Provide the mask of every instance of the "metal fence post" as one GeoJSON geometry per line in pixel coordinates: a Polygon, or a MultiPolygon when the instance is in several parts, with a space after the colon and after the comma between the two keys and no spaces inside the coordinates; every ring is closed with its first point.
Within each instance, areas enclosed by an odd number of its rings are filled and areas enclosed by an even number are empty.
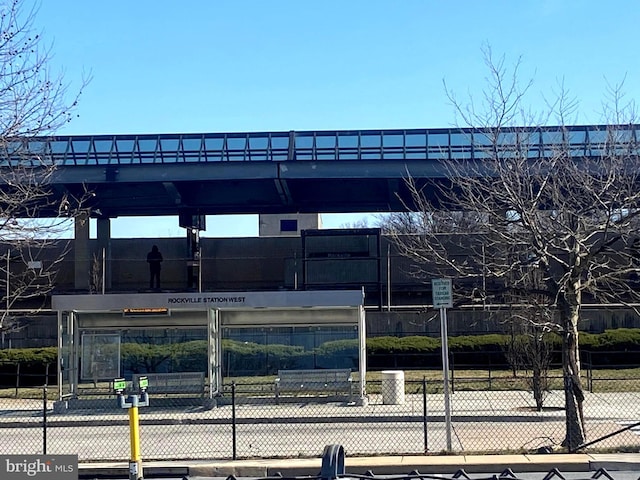
{"type": "Polygon", "coordinates": [[[451,394],[455,393],[455,374],[454,357],[453,353],[451,353],[449,362],[450,366],[449,365],[450,374],[449,372],[450,378],[450,384],[451,394]]]}
{"type": "Polygon", "coordinates": [[[593,393],[593,364],[591,352],[586,352],[588,360],[587,373],[587,377],[588,389],[590,393],[593,393]]]}
{"type": "Polygon", "coordinates": [[[45,381],[43,388],[43,455],[47,455],[47,393],[48,389],[45,381]]]}
{"type": "Polygon", "coordinates": [[[231,390],[232,396],[232,456],[233,460],[237,460],[237,443],[236,420],[236,383],[232,382],[231,390]]]}
{"type": "Polygon", "coordinates": [[[428,413],[427,400],[427,388],[426,377],[423,377],[422,385],[423,401],[423,426],[424,448],[424,453],[428,453],[428,434],[427,417],[428,413]]]}
{"type": "Polygon", "coordinates": [[[18,398],[19,394],[20,376],[20,362],[17,362],[16,370],[16,374],[15,393],[15,398],[18,398]]]}

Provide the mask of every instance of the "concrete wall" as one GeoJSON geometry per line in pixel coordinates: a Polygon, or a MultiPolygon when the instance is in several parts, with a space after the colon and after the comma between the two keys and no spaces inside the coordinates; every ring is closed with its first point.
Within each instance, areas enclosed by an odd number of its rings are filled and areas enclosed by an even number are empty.
{"type": "Polygon", "coordinates": [[[305,229],[317,229],[322,228],[322,220],[320,214],[261,214],[259,217],[259,237],[278,236],[300,236],[301,231],[305,229]],[[282,230],[282,220],[294,221],[296,225],[296,230],[282,230]]]}

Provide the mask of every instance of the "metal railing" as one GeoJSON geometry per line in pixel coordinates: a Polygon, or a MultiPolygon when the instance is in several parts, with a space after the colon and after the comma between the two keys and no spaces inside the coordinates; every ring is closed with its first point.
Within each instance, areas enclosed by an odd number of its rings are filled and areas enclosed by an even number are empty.
{"type": "Polygon", "coordinates": [[[51,161],[62,166],[95,165],[110,165],[244,161],[315,161],[386,160],[395,161],[459,159],[480,160],[492,157],[496,144],[503,152],[518,151],[529,158],[538,158],[552,155],[560,149],[577,158],[599,156],[609,152],[638,154],[638,140],[640,129],[638,125],[592,125],[578,126],[515,127],[498,130],[478,128],[317,131],[179,134],[64,136],[20,140],[6,144],[2,157],[22,161],[31,157],[37,161],[51,161]]]}

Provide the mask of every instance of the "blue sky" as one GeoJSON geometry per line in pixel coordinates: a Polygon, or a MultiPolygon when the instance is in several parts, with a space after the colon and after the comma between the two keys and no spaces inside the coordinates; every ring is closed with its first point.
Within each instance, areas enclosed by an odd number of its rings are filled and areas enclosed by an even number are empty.
{"type": "MultiPolygon", "coordinates": [[[[537,108],[562,83],[580,103],[580,113],[573,123],[599,123],[607,85],[623,82],[629,99],[638,98],[640,91],[639,32],[640,6],[636,1],[547,0],[491,1],[366,0],[279,1],[207,0],[177,1],[154,0],[91,2],[76,0],[42,0],[36,20],[47,44],[52,43],[54,71],[63,70],[72,91],[80,85],[83,74],[92,78],[82,95],[76,119],[59,132],[65,134],[153,133],[450,127],[458,122],[444,92],[443,81],[461,97],[480,97],[487,73],[482,55],[482,45],[490,45],[496,56],[505,55],[509,64],[522,57],[522,81],[534,80],[529,104],[537,108]]],[[[116,220],[112,223],[112,236],[183,236],[175,219],[116,220]]],[[[257,235],[257,217],[208,218],[207,236],[257,235]]],[[[363,216],[324,216],[325,227],[338,227],[363,216]]]]}

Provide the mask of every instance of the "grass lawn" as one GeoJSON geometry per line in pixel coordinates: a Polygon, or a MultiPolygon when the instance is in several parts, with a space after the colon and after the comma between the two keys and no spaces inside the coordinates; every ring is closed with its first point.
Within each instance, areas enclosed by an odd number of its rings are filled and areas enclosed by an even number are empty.
{"type": "MultiPolygon", "coordinates": [[[[464,369],[452,371],[450,378],[453,390],[531,390],[526,372],[517,372],[515,378],[511,370],[464,369]]],[[[640,368],[630,368],[626,369],[606,369],[589,371],[583,370],[582,379],[585,390],[595,392],[633,392],[640,391],[640,368]]],[[[426,381],[428,393],[440,393],[443,389],[443,375],[441,370],[432,369],[428,370],[404,370],[406,393],[418,393],[422,391],[422,381],[426,381]]],[[[224,377],[223,381],[225,389],[229,389],[234,381],[240,390],[271,390],[274,384],[275,375],[269,376],[224,377]]],[[[15,387],[0,388],[0,398],[28,398],[35,399],[44,397],[42,387],[21,387],[16,391],[15,387]]],[[[372,393],[379,393],[383,376],[381,371],[369,371],[367,375],[367,392],[372,393]]],[[[97,387],[90,383],[79,385],[80,389],[88,393],[103,394],[111,394],[111,386],[109,382],[98,382],[97,387]]],[[[560,369],[553,369],[548,372],[550,389],[562,389],[562,373],[560,369]]],[[[57,398],[57,385],[49,385],[47,395],[50,400],[57,398]]],[[[357,380],[357,372],[353,379],[357,380]]]]}

